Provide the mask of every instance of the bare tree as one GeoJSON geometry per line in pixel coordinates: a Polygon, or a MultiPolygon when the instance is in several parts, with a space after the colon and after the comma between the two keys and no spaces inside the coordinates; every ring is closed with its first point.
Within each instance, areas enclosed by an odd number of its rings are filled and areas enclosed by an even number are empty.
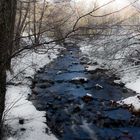
{"type": "MultiPolygon", "coordinates": [[[[2,121],[2,116],[4,109],[5,98],[6,86],[6,69],[9,69],[9,62],[8,60],[9,56],[11,53],[13,45],[14,31],[15,20],[16,10],[16,0],[1,0],[0,3],[0,36],[0,74],[1,72],[0,77],[0,128],[2,128],[2,124],[1,119],[2,121]]],[[[1,132],[0,135],[1,137],[1,132]]]]}
{"type": "Polygon", "coordinates": [[[20,46],[20,38],[26,27],[28,23],[28,20],[27,19],[29,14],[30,8],[30,0],[28,1],[18,1],[17,6],[16,22],[15,29],[15,41],[14,46],[15,44],[15,49],[19,48],[20,46]]]}

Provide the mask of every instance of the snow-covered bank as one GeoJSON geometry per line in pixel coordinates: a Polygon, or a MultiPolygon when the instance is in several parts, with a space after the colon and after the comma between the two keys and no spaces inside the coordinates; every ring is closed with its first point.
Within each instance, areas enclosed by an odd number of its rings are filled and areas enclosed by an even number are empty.
{"type": "MultiPolygon", "coordinates": [[[[125,58],[128,53],[128,52],[127,48],[125,53],[125,50],[121,55],[119,51],[118,51],[115,56],[113,53],[114,60],[113,60],[112,56],[110,61],[108,58],[106,59],[103,57],[102,59],[102,55],[104,55],[104,51],[107,51],[107,54],[109,50],[110,52],[112,47],[108,49],[108,51],[103,49],[104,48],[99,46],[102,44],[102,45],[106,42],[105,41],[104,39],[103,42],[100,42],[101,44],[97,43],[96,45],[98,46],[94,46],[93,44],[89,44],[85,43],[80,44],[82,53],[86,55],[89,59],[95,63],[96,62],[102,67],[106,69],[112,69],[114,73],[115,71],[116,73],[114,74],[119,74],[117,75],[121,77],[120,78],[119,82],[123,82],[127,88],[132,90],[136,92],[138,94],[133,96],[122,100],[123,101],[117,101],[120,103],[131,105],[134,107],[134,110],[140,110],[140,72],[139,70],[140,66],[138,65],[136,65],[136,66],[128,62],[129,63],[124,63],[124,59],[117,59],[120,57],[125,58]]],[[[132,46],[134,47],[130,48],[129,53],[134,52],[135,49],[137,49],[137,46],[132,46]]],[[[108,54],[107,57],[109,57],[108,54]]],[[[95,68],[97,67],[96,65],[95,68]]]]}
{"type": "Polygon", "coordinates": [[[8,131],[8,135],[10,130],[11,135],[9,136],[5,136],[7,137],[3,139],[10,140],[40,140],[38,139],[47,140],[55,140],[57,139],[54,135],[49,132],[49,129],[44,122],[45,122],[45,112],[37,111],[36,109],[30,101],[28,101],[28,96],[30,96],[31,92],[30,85],[31,87],[31,80],[34,76],[34,75],[39,69],[43,67],[47,64],[49,63],[57,57],[58,51],[61,47],[57,46],[56,45],[55,49],[51,50],[50,49],[48,53],[43,54],[39,54],[33,51],[24,52],[16,58],[12,59],[13,74],[7,73],[8,77],[7,78],[7,82],[11,85],[7,85],[6,102],[6,106],[4,116],[4,123],[11,129],[8,131]]]}
{"type": "Polygon", "coordinates": [[[127,82],[126,87],[134,90],[138,93],[140,93],[140,78],[138,79],[137,80],[130,83],[128,83],[127,82]]]}
{"type": "Polygon", "coordinates": [[[121,101],[121,105],[122,103],[125,104],[132,105],[133,106],[135,111],[139,111],[140,109],[140,78],[136,78],[138,79],[134,81],[129,82],[131,83],[126,83],[126,85],[125,86],[130,89],[137,92],[138,94],[134,96],[130,97],[127,98],[121,101]]]}

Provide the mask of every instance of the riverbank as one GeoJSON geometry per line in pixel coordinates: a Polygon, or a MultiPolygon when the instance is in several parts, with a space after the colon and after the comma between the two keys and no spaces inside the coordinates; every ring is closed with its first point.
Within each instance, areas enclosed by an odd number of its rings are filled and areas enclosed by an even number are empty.
{"type": "Polygon", "coordinates": [[[7,73],[7,86],[6,101],[6,105],[4,114],[3,119],[4,117],[4,129],[5,133],[4,140],[18,140],[16,139],[25,140],[39,140],[41,136],[43,140],[49,139],[54,140],[56,140],[55,136],[51,134],[46,134],[46,128],[50,129],[44,124],[45,118],[44,119],[45,114],[46,113],[42,111],[38,111],[28,99],[31,94],[31,90],[32,80],[37,71],[44,67],[47,64],[55,60],[59,54],[62,47],[56,45],[53,49],[48,51],[47,53],[41,54],[38,53],[33,50],[29,51],[25,51],[23,52],[17,57],[13,59],[12,60],[13,73],[7,73]]]}

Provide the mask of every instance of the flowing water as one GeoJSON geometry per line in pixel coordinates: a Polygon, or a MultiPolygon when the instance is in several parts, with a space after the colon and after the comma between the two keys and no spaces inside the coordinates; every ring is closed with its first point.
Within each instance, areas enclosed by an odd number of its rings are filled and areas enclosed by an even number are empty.
{"type": "MultiPolygon", "coordinates": [[[[107,71],[99,68],[95,70],[87,70],[86,67],[90,66],[90,61],[85,57],[83,57],[78,47],[73,45],[68,45],[58,58],[37,73],[33,82],[32,93],[32,97],[30,98],[33,102],[37,109],[42,111],[46,111],[46,122],[47,124],[58,139],[63,140],[140,140],[140,118],[131,113],[130,109],[126,106],[121,106],[115,102],[134,94],[134,92],[127,89],[122,84],[118,85],[113,82],[116,78],[115,76],[109,75],[107,71]]],[[[97,67],[96,63],[93,64],[93,66],[97,67]]]]}

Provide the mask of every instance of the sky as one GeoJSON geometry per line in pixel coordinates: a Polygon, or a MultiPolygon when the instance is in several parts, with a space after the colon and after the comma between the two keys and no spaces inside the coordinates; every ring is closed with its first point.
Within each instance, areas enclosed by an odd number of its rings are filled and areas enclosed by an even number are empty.
{"type": "Polygon", "coordinates": [[[106,12],[106,9],[110,11],[111,10],[115,11],[118,10],[122,9],[122,8],[127,6],[131,4],[129,3],[133,3],[134,1],[138,1],[137,3],[133,4],[133,8],[134,7],[138,8],[136,9],[140,11],[140,0],[48,0],[46,1],[53,2],[69,2],[71,1],[72,6],[73,6],[83,11],[84,12],[88,12],[92,10],[93,10],[95,3],[98,3],[99,6],[105,5],[106,4],[110,2],[111,2],[111,3],[105,6],[103,6],[102,10],[105,10],[106,12]]]}
{"type": "MultiPolygon", "coordinates": [[[[93,4],[94,6],[95,1],[96,2],[100,5],[102,5],[106,4],[111,1],[113,0],[73,0],[77,3],[84,4],[85,8],[90,8],[93,4]]],[[[112,3],[105,7],[109,8],[108,7],[112,8],[112,7],[116,9],[119,9],[127,5],[129,2],[128,0],[114,0],[112,3]]]]}

